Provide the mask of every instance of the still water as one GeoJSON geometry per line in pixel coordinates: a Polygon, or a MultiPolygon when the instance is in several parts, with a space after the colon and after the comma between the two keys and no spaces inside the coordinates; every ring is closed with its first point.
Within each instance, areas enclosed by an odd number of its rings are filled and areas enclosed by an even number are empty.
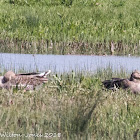
{"type": "Polygon", "coordinates": [[[136,57],[110,56],[96,56],[76,55],[48,55],[34,54],[36,55],[28,54],[16,54],[4,53],[0,53],[0,71],[2,72],[4,69],[9,70],[13,70],[17,72],[20,70],[23,70],[28,72],[35,71],[46,71],[51,68],[52,72],[62,73],[65,72],[71,72],[73,69],[73,71],[92,72],[96,71],[99,68],[106,68],[110,66],[114,70],[118,70],[123,69],[130,72],[136,69],[139,70],[140,70],[140,57],[136,57]]]}

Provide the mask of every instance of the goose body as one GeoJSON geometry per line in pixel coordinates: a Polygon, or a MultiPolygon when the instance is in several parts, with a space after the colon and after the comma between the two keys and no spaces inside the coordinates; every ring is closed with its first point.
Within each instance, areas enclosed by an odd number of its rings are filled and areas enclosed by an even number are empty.
{"type": "Polygon", "coordinates": [[[102,82],[105,88],[110,89],[118,88],[129,89],[133,92],[136,93],[140,93],[140,73],[139,71],[136,71],[132,72],[132,73],[129,79],[114,78],[113,78],[110,80],[106,80],[102,82]]]}
{"type": "Polygon", "coordinates": [[[47,75],[51,73],[50,69],[49,71],[41,73],[27,73],[15,74],[14,72],[10,71],[6,72],[5,75],[0,77],[0,87],[3,88],[9,89],[13,87],[17,87],[18,89],[25,88],[27,90],[33,90],[38,86],[42,85],[42,84],[47,82],[48,81],[47,76],[47,75]]]}

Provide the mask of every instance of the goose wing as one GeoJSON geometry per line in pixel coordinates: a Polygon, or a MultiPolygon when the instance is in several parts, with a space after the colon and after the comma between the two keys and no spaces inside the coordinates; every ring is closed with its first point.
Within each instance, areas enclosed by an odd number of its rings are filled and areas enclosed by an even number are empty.
{"type": "Polygon", "coordinates": [[[16,74],[16,76],[23,76],[21,77],[26,76],[31,78],[35,77],[42,78],[47,78],[45,77],[51,73],[51,70],[46,71],[48,72],[37,73],[37,72],[28,73],[24,73],[16,74]]]}
{"type": "Polygon", "coordinates": [[[102,82],[105,88],[110,89],[114,89],[115,87],[118,88],[127,88],[128,86],[128,79],[112,78],[111,80],[106,80],[102,82]]]}
{"type": "Polygon", "coordinates": [[[39,85],[43,83],[46,83],[48,80],[48,78],[41,77],[35,76],[25,76],[21,75],[23,76],[17,76],[11,79],[9,82],[14,85],[39,85]]]}

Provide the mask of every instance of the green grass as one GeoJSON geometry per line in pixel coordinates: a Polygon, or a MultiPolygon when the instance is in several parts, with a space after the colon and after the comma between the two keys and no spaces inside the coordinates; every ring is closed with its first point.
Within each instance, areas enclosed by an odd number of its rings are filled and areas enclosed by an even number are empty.
{"type": "MultiPolygon", "coordinates": [[[[12,91],[1,90],[0,97],[0,133],[7,132],[13,132],[17,134],[28,134],[32,133],[34,134],[57,133],[61,133],[61,139],[71,139],[69,140],[78,139],[100,139],[140,139],[140,133],[139,129],[140,123],[140,95],[135,95],[129,91],[119,90],[113,91],[109,91],[103,88],[100,81],[107,79],[111,77],[127,77],[130,75],[128,73],[120,72],[116,72],[112,73],[109,69],[107,70],[98,71],[93,75],[84,75],[81,73],[72,73],[60,75],[59,76],[55,75],[53,77],[44,88],[37,91],[30,92],[16,91],[12,91]]],[[[35,139],[33,136],[29,139],[35,139]]],[[[57,137],[52,139],[58,139],[57,137]]]]}
{"type": "Polygon", "coordinates": [[[115,53],[113,54],[120,55],[128,54],[139,55],[139,44],[140,46],[139,37],[140,39],[139,28],[140,24],[139,15],[140,4],[139,0],[132,1],[130,0],[98,0],[94,1],[90,0],[86,1],[82,0],[70,0],[72,1],[64,0],[44,0],[40,1],[34,0],[28,1],[30,0],[7,0],[6,2],[4,1],[0,2],[0,38],[1,52],[31,53],[73,54],[111,54],[110,47],[110,42],[113,41],[115,45],[115,53]]]}

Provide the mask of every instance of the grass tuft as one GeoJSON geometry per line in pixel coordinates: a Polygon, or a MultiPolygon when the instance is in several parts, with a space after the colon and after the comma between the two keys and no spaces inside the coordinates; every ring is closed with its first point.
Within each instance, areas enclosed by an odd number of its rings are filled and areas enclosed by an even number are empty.
{"type": "MultiPolygon", "coordinates": [[[[7,132],[13,132],[19,134],[29,134],[61,133],[61,139],[116,139],[116,137],[119,139],[139,139],[140,137],[139,129],[140,119],[140,102],[139,104],[140,97],[139,95],[135,95],[129,91],[120,90],[110,91],[112,90],[107,90],[102,87],[101,81],[107,78],[102,76],[105,75],[106,71],[101,71],[103,72],[98,72],[93,75],[86,75],[72,73],[59,75],[54,75],[53,80],[49,81],[47,85],[43,88],[36,91],[29,92],[19,91],[12,92],[14,91],[1,90],[0,97],[0,133],[7,132]]],[[[127,72],[125,75],[121,73],[113,73],[110,75],[122,76],[124,77],[128,75],[127,72]]],[[[31,139],[35,139],[32,136],[31,139]]],[[[57,136],[56,139],[60,139],[57,136]]]]}

